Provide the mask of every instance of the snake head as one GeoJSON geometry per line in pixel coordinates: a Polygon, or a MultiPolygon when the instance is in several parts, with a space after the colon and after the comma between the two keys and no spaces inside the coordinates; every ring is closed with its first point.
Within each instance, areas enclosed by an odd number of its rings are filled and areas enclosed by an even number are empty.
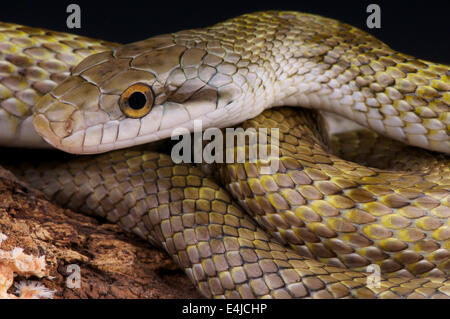
{"type": "Polygon", "coordinates": [[[242,88],[236,83],[237,67],[228,62],[224,58],[205,49],[207,43],[191,46],[176,40],[175,35],[163,35],[123,46],[87,57],[74,67],[69,77],[41,99],[35,107],[34,124],[36,131],[49,143],[55,147],[67,152],[79,154],[99,153],[163,139],[171,136],[174,129],[182,127],[192,131],[194,120],[202,120],[203,127],[218,126],[223,122],[226,107],[242,95],[242,88]]]}

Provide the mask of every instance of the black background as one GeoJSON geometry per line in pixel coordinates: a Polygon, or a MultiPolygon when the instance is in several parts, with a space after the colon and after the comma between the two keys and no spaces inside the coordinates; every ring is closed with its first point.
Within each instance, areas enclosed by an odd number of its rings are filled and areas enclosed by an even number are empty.
{"type": "Polygon", "coordinates": [[[436,62],[450,63],[450,32],[449,1],[424,0],[420,1],[408,0],[383,1],[345,0],[333,1],[321,0],[267,1],[205,0],[201,1],[195,0],[174,1],[166,0],[152,0],[142,1],[130,0],[88,1],[84,0],[54,1],[36,0],[32,1],[16,0],[2,0],[0,12],[0,21],[10,22],[89,36],[122,43],[134,42],[159,34],[190,28],[207,26],[231,17],[254,11],[271,9],[294,10],[319,14],[349,23],[371,33],[398,51],[436,62]],[[366,9],[370,3],[380,4],[382,12],[382,29],[367,29],[366,22],[367,16],[366,9]],[[81,5],[81,29],[67,29],[66,24],[67,15],[66,9],[71,2],[81,5]]]}
{"type": "Polygon", "coordinates": [[[286,318],[298,319],[311,318],[353,319],[358,318],[417,318],[421,317],[432,318],[436,315],[448,313],[448,300],[363,300],[266,300],[262,301],[216,300],[174,300],[161,299],[141,300],[111,300],[106,299],[86,300],[65,299],[61,300],[50,300],[0,300],[0,306],[3,312],[10,311],[20,318],[29,318],[38,317],[38,313],[45,314],[45,319],[88,318],[121,318],[128,319],[141,317],[151,319],[161,318],[170,319],[174,318],[181,319],[217,319],[221,318],[232,319],[264,319],[273,318],[277,319],[286,318]],[[211,305],[224,308],[228,302],[234,305],[248,303],[254,304],[265,303],[269,306],[263,314],[244,314],[240,316],[217,311],[213,317],[206,315],[182,315],[182,307],[190,303],[199,306],[211,305]]]}

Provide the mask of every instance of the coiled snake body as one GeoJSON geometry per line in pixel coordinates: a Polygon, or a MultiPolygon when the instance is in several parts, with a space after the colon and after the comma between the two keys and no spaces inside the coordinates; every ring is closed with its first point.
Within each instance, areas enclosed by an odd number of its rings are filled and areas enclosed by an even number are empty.
{"type": "Polygon", "coordinates": [[[347,297],[368,298],[444,298],[450,296],[450,213],[449,124],[450,84],[448,66],[424,61],[396,52],[364,32],[331,19],[294,12],[261,12],[242,16],[207,28],[154,37],[137,43],[119,46],[70,35],[0,23],[0,140],[3,145],[44,146],[32,126],[51,145],[72,153],[100,153],[123,148],[103,155],[25,169],[21,176],[54,200],[73,209],[103,216],[166,250],[206,297],[341,298],[347,297]],[[274,175],[261,173],[263,162],[235,164],[214,164],[215,178],[227,188],[229,194],[196,166],[174,164],[169,156],[139,147],[131,149],[127,147],[167,138],[176,127],[193,128],[194,120],[202,120],[203,127],[229,127],[245,121],[243,128],[280,128],[279,169],[274,175]],[[351,162],[330,153],[318,114],[299,109],[278,108],[274,106],[299,106],[338,113],[385,136],[441,154],[410,148],[368,132],[348,133],[354,140],[349,143],[345,134],[336,139],[334,144],[351,162]],[[366,266],[377,264],[384,273],[378,285],[369,285],[366,266]],[[356,156],[358,149],[366,152],[356,156]]]}

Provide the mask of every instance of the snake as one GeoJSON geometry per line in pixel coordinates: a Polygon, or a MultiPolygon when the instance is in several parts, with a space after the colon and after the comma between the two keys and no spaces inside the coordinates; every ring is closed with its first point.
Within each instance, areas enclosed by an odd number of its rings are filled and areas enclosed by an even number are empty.
{"type": "MultiPolygon", "coordinates": [[[[16,173],[33,186],[40,189],[53,201],[74,210],[103,217],[163,249],[187,275],[202,295],[208,298],[450,298],[450,160],[450,93],[449,66],[419,59],[396,51],[364,31],[336,20],[310,14],[285,11],[266,11],[242,15],[208,27],[155,36],[145,40],[124,45],[9,23],[0,23],[0,144],[9,147],[55,148],[75,155],[64,161],[27,165],[16,173]],[[267,161],[262,160],[204,165],[175,162],[171,156],[150,146],[169,138],[176,127],[194,131],[195,121],[201,121],[203,128],[225,129],[229,127],[279,129],[278,171],[267,174],[267,161]],[[336,113],[369,129],[341,133],[330,137],[323,112],[336,113]],[[378,267],[381,273],[376,282],[368,267],[378,267]]],[[[226,153],[236,152],[238,148],[226,146],[226,153]]],[[[253,147],[248,141],[244,149],[253,147]]]]}

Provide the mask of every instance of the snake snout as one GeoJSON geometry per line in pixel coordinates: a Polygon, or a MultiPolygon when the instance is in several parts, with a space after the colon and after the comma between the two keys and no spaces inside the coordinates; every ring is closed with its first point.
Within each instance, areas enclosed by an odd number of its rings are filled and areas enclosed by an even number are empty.
{"type": "Polygon", "coordinates": [[[62,140],[67,138],[72,135],[74,126],[72,117],[75,111],[75,107],[71,105],[61,102],[51,95],[47,94],[36,104],[33,119],[33,124],[37,132],[46,141],[54,147],[61,148],[62,140]]]}

